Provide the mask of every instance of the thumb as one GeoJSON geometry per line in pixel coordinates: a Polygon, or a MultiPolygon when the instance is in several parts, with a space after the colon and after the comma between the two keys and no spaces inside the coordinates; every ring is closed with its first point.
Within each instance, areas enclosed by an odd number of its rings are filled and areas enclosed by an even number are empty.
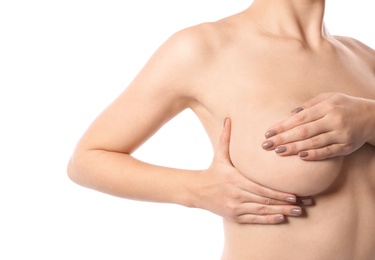
{"type": "Polygon", "coordinates": [[[218,146],[216,150],[215,155],[216,160],[222,163],[232,165],[232,163],[230,157],[230,146],[231,126],[231,122],[230,118],[226,118],[224,121],[224,126],[221,133],[218,146]]]}

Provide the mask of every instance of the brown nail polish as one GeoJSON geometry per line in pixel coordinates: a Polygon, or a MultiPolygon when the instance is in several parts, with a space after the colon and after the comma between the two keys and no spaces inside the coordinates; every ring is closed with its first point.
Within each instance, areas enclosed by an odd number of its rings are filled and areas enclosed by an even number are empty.
{"type": "Polygon", "coordinates": [[[294,109],[290,112],[293,113],[298,113],[302,111],[303,110],[305,109],[302,107],[298,107],[294,109]]]}
{"type": "Polygon", "coordinates": [[[312,198],[301,198],[300,204],[304,206],[310,206],[314,203],[313,202],[312,198]]]}
{"type": "Polygon", "coordinates": [[[275,130],[270,130],[266,132],[265,137],[268,138],[269,138],[276,135],[277,134],[275,130]]]}
{"type": "Polygon", "coordinates": [[[300,208],[292,208],[290,212],[291,212],[291,214],[295,216],[299,216],[302,215],[302,209],[300,208]]]}
{"type": "Polygon", "coordinates": [[[275,152],[279,154],[282,153],[286,152],[287,148],[284,146],[280,146],[276,148],[275,151],[275,152]]]}
{"type": "Polygon", "coordinates": [[[275,219],[275,223],[281,223],[285,221],[285,217],[283,216],[276,216],[275,219]]]}
{"type": "Polygon", "coordinates": [[[274,146],[274,142],[272,141],[267,141],[262,144],[263,149],[269,149],[273,147],[274,146]]]}
{"type": "Polygon", "coordinates": [[[286,201],[292,203],[296,203],[297,199],[296,201],[296,198],[291,196],[288,196],[283,199],[286,201]]]}
{"type": "Polygon", "coordinates": [[[299,153],[299,157],[303,158],[308,156],[309,155],[308,152],[302,151],[304,152],[301,152],[299,153]]]}

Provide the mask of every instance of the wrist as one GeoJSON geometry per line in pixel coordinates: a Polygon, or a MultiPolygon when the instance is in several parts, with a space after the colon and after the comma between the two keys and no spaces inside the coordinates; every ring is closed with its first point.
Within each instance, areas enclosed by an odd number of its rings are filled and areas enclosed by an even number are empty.
{"type": "Polygon", "coordinates": [[[184,179],[183,188],[179,194],[178,199],[177,197],[178,202],[177,203],[183,206],[191,208],[199,208],[198,203],[199,205],[199,195],[198,197],[199,191],[199,181],[198,179],[202,172],[203,171],[194,171],[187,173],[187,174],[184,179]]]}

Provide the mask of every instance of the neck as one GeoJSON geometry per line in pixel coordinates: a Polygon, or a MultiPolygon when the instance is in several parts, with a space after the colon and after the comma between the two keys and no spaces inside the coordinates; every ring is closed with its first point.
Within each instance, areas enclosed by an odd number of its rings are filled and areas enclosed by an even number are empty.
{"type": "Polygon", "coordinates": [[[252,5],[248,8],[247,12],[258,26],[260,28],[266,33],[281,37],[296,39],[312,46],[319,44],[330,37],[330,36],[324,24],[324,18],[325,0],[254,0],[252,5]]]}

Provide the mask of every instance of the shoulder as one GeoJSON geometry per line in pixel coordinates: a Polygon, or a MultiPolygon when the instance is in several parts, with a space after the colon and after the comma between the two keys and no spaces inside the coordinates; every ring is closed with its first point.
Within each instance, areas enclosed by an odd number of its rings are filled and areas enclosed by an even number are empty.
{"type": "Polygon", "coordinates": [[[212,65],[218,61],[226,44],[229,31],[228,27],[225,23],[219,22],[206,23],[197,25],[180,30],[172,35],[157,49],[137,76],[134,85],[148,86],[148,89],[152,89],[161,93],[173,93],[173,96],[194,97],[196,90],[203,75],[208,75],[212,69],[212,65]]]}
{"type": "Polygon", "coordinates": [[[335,36],[336,41],[337,40],[356,55],[367,63],[375,69],[375,50],[358,40],[350,37],[340,36],[335,36]]]}
{"type": "Polygon", "coordinates": [[[216,22],[210,22],[204,23],[183,29],[177,32],[167,39],[165,43],[161,47],[159,51],[164,55],[168,55],[172,59],[178,62],[184,62],[190,65],[206,65],[218,56],[229,43],[231,31],[231,26],[224,21],[218,21],[216,22]]]}
{"type": "Polygon", "coordinates": [[[172,86],[176,87],[177,84],[187,90],[191,90],[200,76],[209,72],[214,64],[216,64],[228,44],[230,32],[230,26],[223,21],[204,23],[180,30],[169,37],[156,51],[152,56],[146,66],[147,70],[160,79],[164,80],[165,86],[172,86]]]}

